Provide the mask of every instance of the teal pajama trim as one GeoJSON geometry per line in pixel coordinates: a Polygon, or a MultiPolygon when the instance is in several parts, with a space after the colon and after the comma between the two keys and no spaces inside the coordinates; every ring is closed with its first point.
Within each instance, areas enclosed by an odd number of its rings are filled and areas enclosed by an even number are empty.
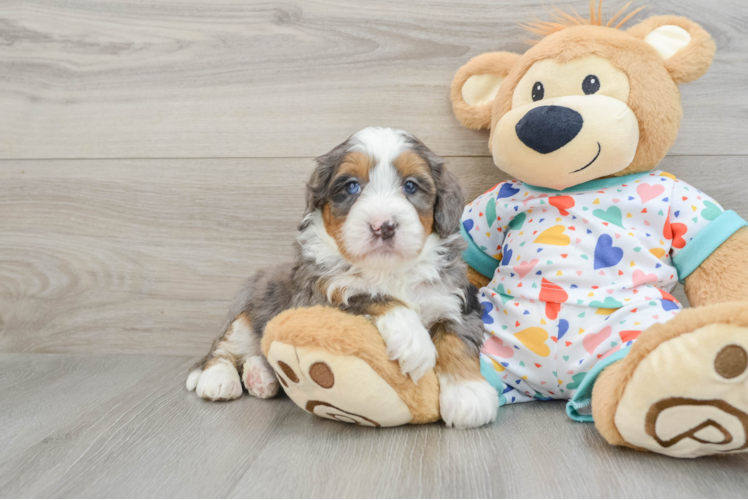
{"type": "Polygon", "coordinates": [[[591,405],[592,391],[595,382],[602,371],[608,366],[622,359],[628,354],[630,347],[626,347],[598,362],[582,381],[574,396],[568,402],[566,407],[567,415],[572,419],[579,422],[594,422],[593,418],[591,414],[581,414],[577,411],[591,405]]]}
{"type": "Polygon", "coordinates": [[[464,240],[468,243],[468,247],[463,253],[463,258],[468,265],[487,278],[492,278],[497,267],[498,267],[500,262],[486,254],[476,245],[472,238],[461,223],[460,226],[460,232],[464,240]]]}
{"type": "Polygon", "coordinates": [[[748,223],[732,210],[728,210],[719,215],[680,250],[673,258],[673,263],[678,272],[679,282],[684,283],[685,279],[695,271],[713,252],[736,232],[743,227],[748,227],[748,223]]]}
{"type": "Polygon", "coordinates": [[[506,404],[506,399],[503,393],[505,387],[500,377],[490,362],[489,362],[481,356],[480,361],[481,373],[486,380],[497,392],[499,396],[499,406],[502,406],[506,404]]]}
{"type": "Polygon", "coordinates": [[[534,190],[549,193],[577,193],[587,191],[594,191],[613,186],[619,186],[626,183],[649,174],[649,172],[639,173],[630,174],[625,176],[596,179],[561,190],[537,186],[535,186],[525,183],[525,186],[534,190]]]}

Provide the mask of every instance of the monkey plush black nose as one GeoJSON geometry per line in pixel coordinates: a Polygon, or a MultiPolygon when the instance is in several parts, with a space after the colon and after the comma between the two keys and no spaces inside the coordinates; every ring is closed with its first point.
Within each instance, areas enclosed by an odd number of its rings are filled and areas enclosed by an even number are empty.
{"type": "Polygon", "coordinates": [[[517,124],[515,128],[518,138],[528,147],[542,154],[546,154],[557,150],[566,145],[577,136],[583,125],[583,119],[580,113],[567,107],[549,105],[537,107],[529,111],[517,124]]]}

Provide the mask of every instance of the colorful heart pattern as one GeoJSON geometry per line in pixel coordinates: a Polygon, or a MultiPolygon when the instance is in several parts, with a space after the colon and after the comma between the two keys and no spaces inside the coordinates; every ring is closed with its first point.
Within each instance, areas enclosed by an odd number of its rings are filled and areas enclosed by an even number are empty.
{"type": "Polygon", "coordinates": [[[486,255],[485,259],[478,257],[473,266],[487,273],[487,265],[496,267],[492,282],[479,292],[486,338],[480,355],[504,383],[502,402],[571,398],[597,363],[630,346],[651,326],[678,315],[682,307],[670,293],[679,280],[678,270],[672,259],[710,224],[724,222],[722,206],[702,192],[664,171],[599,180],[578,192],[550,193],[513,180],[501,183],[466,206],[461,222],[472,248],[465,254],[469,264],[478,251],[486,255]]]}
{"type": "Polygon", "coordinates": [[[529,262],[522,261],[519,265],[513,266],[513,270],[518,274],[520,278],[523,278],[532,271],[533,268],[538,264],[539,260],[537,259],[533,259],[529,262]]]}
{"type": "Polygon", "coordinates": [[[614,247],[612,237],[606,234],[602,234],[598,239],[594,253],[594,269],[596,270],[615,266],[620,262],[623,257],[624,252],[622,248],[614,247]]]}
{"type": "Polygon", "coordinates": [[[567,228],[562,225],[556,225],[542,232],[535,241],[535,243],[559,246],[566,246],[570,244],[570,237],[564,234],[567,228]]]}

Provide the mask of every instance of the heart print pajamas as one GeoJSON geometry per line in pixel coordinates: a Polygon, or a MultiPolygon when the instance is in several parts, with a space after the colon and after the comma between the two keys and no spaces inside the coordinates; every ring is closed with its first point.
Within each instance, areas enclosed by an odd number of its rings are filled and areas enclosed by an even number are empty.
{"type": "MultiPolygon", "coordinates": [[[[485,329],[485,344],[480,355],[483,375],[501,392],[501,405],[538,399],[571,399],[569,413],[575,419],[576,410],[588,405],[592,383],[603,367],[624,356],[641,332],[656,323],[665,322],[681,311],[682,305],[669,293],[745,222],[732,211],[725,212],[713,199],[667,172],[656,172],[595,180],[561,191],[531,186],[518,181],[502,182],[465,207],[460,230],[469,245],[463,257],[471,267],[493,280],[479,291],[485,329]]],[[[576,419],[589,420],[587,415],[576,419]]]]}

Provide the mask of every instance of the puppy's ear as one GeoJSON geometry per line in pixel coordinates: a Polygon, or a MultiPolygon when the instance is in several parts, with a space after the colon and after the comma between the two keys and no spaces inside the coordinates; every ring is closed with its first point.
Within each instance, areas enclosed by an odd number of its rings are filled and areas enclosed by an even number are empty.
{"type": "Polygon", "coordinates": [[[434,229],[440,237],[447,237],[459,231],[460,220],[464,210],[465,204],[465,198],[458,179],[454,174],[445,168],[442,163],[440,175],[436,178],[436,188],[437,192],[435,204],[434,217],[434,229]]]}
{"type": "Polygon", "coordinates": [[[679,84],[692,81],[704,75],[712,63],[716,48],[716,44],[709,34],[702,27],[686,18],[677,16],[654,16],[628,29],[628,33],[642,40],[656,50],[662,59],[666,68],[675,82],[679,84]]]}
{"type": "Polygon", "coordinates": [[[458,70],[451,84],[451,99],[455,116],[466,127],[472,129],[484,129],[490,127],[493,101],[499,90],[502,82],[519,59],[521,55],[508,52],[495,52],[482,54],[473,58],[458,70]]]}
{"type": "Polygon", "coordinates": [[[413,151],[421,157],[430,167],[435,186],[436,193],[434,205],[434,219],[433,230],[442,238],[452,235],[459,231],[459,226],[465,203],[465,199],[459,181],[456,176],[446,169],[443,158],[435,154],[416,137],[408,134],[408,138],[413,151]]]}
{"type": "Polygon", "coordinates": [[[315,160],[317,164],[307,184],[306,195],[306,205],[305,216],[317,210],[322,208],[329,195],[329,185],[336,170],[344,159],[350,145],[350,138],[334,148],[326,154],[318,157],[315,160]]]}

